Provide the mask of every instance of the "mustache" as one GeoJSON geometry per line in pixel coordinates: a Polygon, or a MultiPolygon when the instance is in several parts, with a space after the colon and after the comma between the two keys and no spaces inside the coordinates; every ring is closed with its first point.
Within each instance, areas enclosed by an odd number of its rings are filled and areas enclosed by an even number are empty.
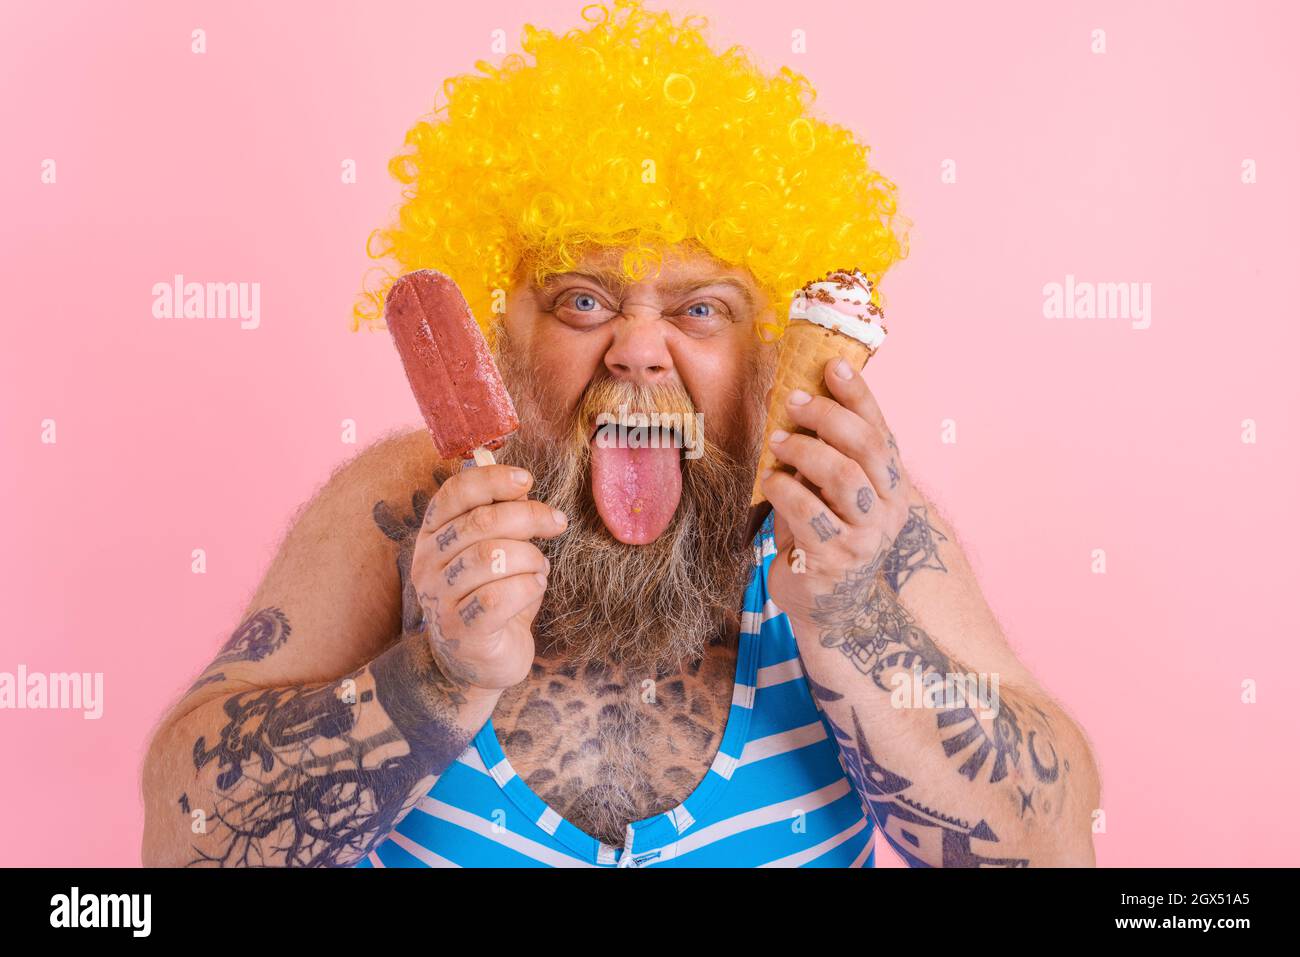
{"type": "Polygon", "coordinates": [[[658,427],[668,431],[681,432],[681,423],[692,422],[697,414],[695,404],[684,386],[676,381],[646,384],[603,376],[592,380],[584,391],[570,419],[566,437],[576,451],[579,446],[587,446],[599,428],[615,424],[633,426],[660,423],[658,427]]]}

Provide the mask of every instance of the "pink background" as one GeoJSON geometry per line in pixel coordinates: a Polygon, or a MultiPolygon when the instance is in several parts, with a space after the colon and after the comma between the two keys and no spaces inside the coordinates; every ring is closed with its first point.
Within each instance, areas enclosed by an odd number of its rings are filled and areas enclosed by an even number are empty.
{"type": "MultiPolygon", "coordinates": [[[[769,71],[788,63],[819,88],[818,109],[862,134],[914,222],[911,257],[886,279],[892,339],[871,380],[914,476],[953,520],[1013,646],[1089,732],[1102,766],[1107,831],[1095,837],[1101,865],[1292,865],[1300,846],[1294,693],[1300,618],[1295,600],[1300,339],[1294,289],[1297,238],[1296,5],[1285,3],[777,3],[669,3],[710,16],[715,46],[745,43],[769,71]],[[1152,283],[1153,321],[1044,319],[1042,286],[1077,280],[1152,283]],[[791,30],[807,31],[808,54],[790,53],[791,30]],[[1258,681],[1258,704],[1241,703],[1242,680],[1258,681]],[[1106,30],[1108,53],[1090,53],[1092,29],[1106,30]],[[1093,548],[1106,549],[1108,573],[1090,572],[1093,548]],[[1258,162],[1258,184],[1240,182],[1245,158],[1258,162]],[[956,420],[958,443],[941,443],[943,420],[956,420]],[[1240,441],[1245,418],[1257,421],[1258,443],[1240,441]],[[955,160],[958,182],[940,182],[942,160],[955,160]]],[[[363,444],[418,418],[386,336],[349,332],[349,311],[367,263],[362,242],[399,198],[383,167],[447,76],[472,69],[500,27],[514,52],[525,20],[560,30],[578,24],[579,2],[200,4],[9,3],[0,11],[0,198],[5,216],[0,252],[11,293],[0,360],[0,605],[5,611],[0,670],[104,672],[105,713],[0,711],[0,863],[136,865],[142,819],[137,773],[151,725],[233,628],[296,507],[363,444]],[[152,285],[179,272],[194,280],[261,282],[261,324],[152,318],[152,285]],[[208,574],[190,573],[193,548],[207,549],[208,574]],[[342,419],[357,420],[358,445],[340,442],[342,419]],[[207,30],[208,53],[190,53],[192,28],[207,30]],[[39,441],[44,418],[57,420],[57,445],[39,441]],[[359,182],[341,184],[341,162],[356,160],[359,182]],[[39,181],[45,158],[57,160],[57,184],[39,181]]]]}

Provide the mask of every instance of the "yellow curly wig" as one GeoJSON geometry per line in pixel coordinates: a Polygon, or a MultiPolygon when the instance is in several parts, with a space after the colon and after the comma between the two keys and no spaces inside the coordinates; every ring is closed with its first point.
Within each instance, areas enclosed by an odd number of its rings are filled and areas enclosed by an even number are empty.
{"type": "Polygon", "coordinates": [[[700,31],[707,19],[645,10],[639,0],[614,0],[613,5],[587,4],[580,15],[591,26],[561,35],[525,25],[522,46],[535,62],[513,53],[497,68],[480,59],[474,67],[485,75],[466,74],[444,81],[445,104],[407,131],[407,151],[389,160],[389,173],[406,185],[395,225],[371,233],[366,254],[397,261],[377,288],[364,289],[353,311],[352,327],[383,328],[383,298],[397,275],[424,267],[444,271],[460,285],[486,334],[492,337],[494,316],[513,284],[530,270],[536,283],[571,268],[593,247],[625,247],[621,269],[628,282],[642,279],[667,247],[684,242],[731,266],[747,268],[775,306],[777,323],[758,330],[765,339],[780,334],[792,295],[806,282],[839,268],[859,268],[875,282],[907,252],[906,218],[896,212],[895,185],[867,165],[868,148],[847,129],[809,115],[816,93],[805,77],[783,66],[774,77],[764,76],[739,45],[715,54],[700,31]]]}

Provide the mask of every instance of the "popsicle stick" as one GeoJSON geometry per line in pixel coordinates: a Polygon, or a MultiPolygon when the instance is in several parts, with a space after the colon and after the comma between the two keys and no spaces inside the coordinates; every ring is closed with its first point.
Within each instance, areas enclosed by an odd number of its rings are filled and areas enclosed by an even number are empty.
{"type": "Polygon", "coordinates": [[[494,456],[491,450],[484,448],[476,448],[473,453],[473,457],[476,465],[481,466],[492,465],[496,464],[494,456]]]}

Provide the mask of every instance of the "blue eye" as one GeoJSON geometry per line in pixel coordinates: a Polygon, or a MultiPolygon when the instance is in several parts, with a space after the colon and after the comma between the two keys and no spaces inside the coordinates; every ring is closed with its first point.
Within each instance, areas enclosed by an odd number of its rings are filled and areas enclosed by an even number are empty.
{"type": "Polygon", "coordinates": [[[580,311],[591,311],[598,307],[598,304],[594,297],[589,294],[579,293],[574,297],[573,302],[576,308],[580,311]],[[590,309],[577,305],[584,299],[590,301],[592,305],[590,309]]]}
{"type": "Polygon", "coordinates": [[[701,302],[693,305],[688,309],[688,315],[698,318],[710,318],[710,314],[691,313],[690,309],[703,308],[710,309],[713,307],[708,303],[701,302]]]}

